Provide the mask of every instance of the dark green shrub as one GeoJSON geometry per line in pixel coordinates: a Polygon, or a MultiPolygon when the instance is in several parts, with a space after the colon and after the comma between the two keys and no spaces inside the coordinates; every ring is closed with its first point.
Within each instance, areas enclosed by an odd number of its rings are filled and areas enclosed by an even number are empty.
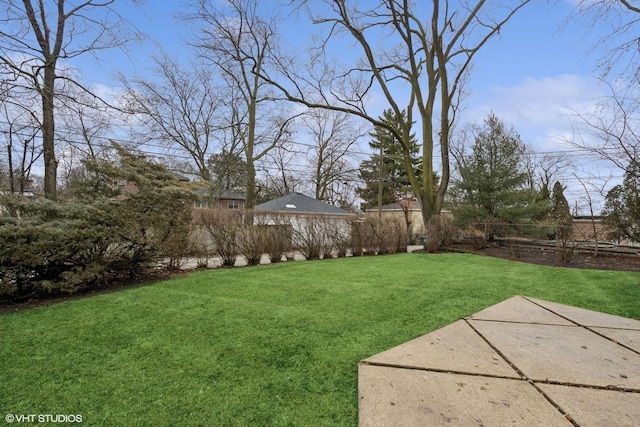
{"type": "Polygon", "coordinates": [[[164,167],[121,152],[121,166],[117,167],[110,163],[93,163],[90,170],[92,179],[73,201],[53,202],[42,198],[7,195],[0,197],[0,298],[13,299],[36,297],[49,293],[72,292],[101,285],[107,281],[129,279],[145,273],[150,268],[172,268],[178,265],[188,247],[188,238],[191,225],[192,193],[174,176],[168,173],[164,167]],[[112,190],[101,192],[95,182],[109,182],[111,174],[128,179],[135,191],[115,198],[112,190]]]}
{"type": "Polygon", "coordinates": [[[4,292],[4,296],[25,297],[37,295],[44,292],[59,291],[72,292],[84,286],[89,286],[103,277],[106,269],[105,255],[111,242],[109,230],[92,221],[89,207],[71,203],[54,203],[48,200],[28,198],[20,196],[4,196],[1,200],[5,215],[0,218],[0,286],[4,292]]]}

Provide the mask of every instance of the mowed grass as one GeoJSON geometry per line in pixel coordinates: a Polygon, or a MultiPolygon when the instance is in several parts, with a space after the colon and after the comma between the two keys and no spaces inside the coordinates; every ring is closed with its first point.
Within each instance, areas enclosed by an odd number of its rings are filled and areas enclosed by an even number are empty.
{"type": "Polygon", "coordinates": [[[357,361],[438,328],[518,294],[640,319],[640,273],[551,268],[465,254],[401,254],[397,255],[286,263],[254,267],[210,270],[169,281],[0,316],[0,413],[4,414],[82,414],[85,425],[323,426],[357,425],[357,361]]]}

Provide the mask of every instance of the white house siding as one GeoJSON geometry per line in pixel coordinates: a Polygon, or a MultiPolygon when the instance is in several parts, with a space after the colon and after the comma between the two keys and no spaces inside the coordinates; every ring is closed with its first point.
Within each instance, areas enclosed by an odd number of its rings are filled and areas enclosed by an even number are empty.
{"type": "Polygon", "coordinates": [[[322,243],[326,245],[334,244],[338,239],[350,239],[351,235],[351,222],[355,217],[355,215],[345,216],[337,216],[318,214],[285,213],[277,212],[268,212],[262,213],[256,212],[254,215],[254,225],[290,225],[292,230],[292,244],[294,248],[302,246],[307,239],[317,239],[322,243]]]}

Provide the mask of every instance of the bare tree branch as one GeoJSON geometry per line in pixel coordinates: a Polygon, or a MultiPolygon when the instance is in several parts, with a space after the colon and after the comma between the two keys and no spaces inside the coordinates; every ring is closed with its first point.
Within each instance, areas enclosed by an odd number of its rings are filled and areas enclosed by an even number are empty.
{"type": "MultiPolygon", "coordinates": [[[[46,198],[57,199],[57,167],[55,133],[55,99],[61,95],[56,86],[56,82],[62,77],[59,60],[66,60],[105,49],[123,46],[137,36],[137,31],[131,31],[131,26],[111,7],[115,0],[95,1],[91,0],[82,2],[68,8],[65,0],[44,1],[40,0],[6,0],[0,10],[0,67],[17,75],[29,83],[29,87],[39,95],[41,100],[41,126],[45,176],[44,190],[46,198]]],[[[83,85],[77,84],[79,88],[86,89],[83,85]]]]}
{"type": "Polygon", "coordinates": [[[508,7],[502,3],[486,0],[457,2],[457,10],[451,10],[447,1],[413,2],[406,0],[382,0],[374,4],[362,2],[356,3],[339,0],[324,0],[322,4],[306,2],[312,22],[328,30],[319,45],[310,53],[310,61],[297,61],[309,65],[303,69],[293,66],[293,60],[282,57],[273,59],[279,66],[277,72],[256,69],[252,71],[275,87],[288,99],[311,108],[321,108],[353,114],[390,131],[401,145],[413,192],[420,202],[425,223],[433,216],[440,213],[450,177],[449,143],[458,105],[473,58],[529,0],[510,2],[508,7]],[[361,57],[347,64],[345,69],[336,70],[335,64],[327,65],[327,52],[332,42],[346,39],[356,44],[361,57]],[[384,100],[397,116],[406,110],[407,122],[399,128],[390,127],[378,119],[378,114],[367,112],[367,100],[374,94],[381,94],[384,100]],[[420,179],[412,165],[409,140],[414,124],[420,127],[419,136],[422,147],[422,174],[420,179]],[[434,180],[434,172],[438,162],[441,170],[439,186],[434,180]]]}

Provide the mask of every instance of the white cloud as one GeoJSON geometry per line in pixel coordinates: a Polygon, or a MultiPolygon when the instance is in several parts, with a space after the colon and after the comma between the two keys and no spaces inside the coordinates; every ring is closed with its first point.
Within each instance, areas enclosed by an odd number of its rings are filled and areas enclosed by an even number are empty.
{"type": "Polygon", "coordinates": [[[596,78],[567,74],[539,79],[528,77],[513,87],[493,86],[485,90],[486,99],[474,103],[473,95],[469,102],[470,107],[463,115],[462,122],[482,122],[491,111],[507,124],[513,126],[516,131],[520,133],[524,141],[533,145],[540,150],[556,150],[566,146],[566,140],[572,137],[572,122],[575,122],[577,113],[593,112],[596,104],[606,91],[598,85],[596,78]]]}

